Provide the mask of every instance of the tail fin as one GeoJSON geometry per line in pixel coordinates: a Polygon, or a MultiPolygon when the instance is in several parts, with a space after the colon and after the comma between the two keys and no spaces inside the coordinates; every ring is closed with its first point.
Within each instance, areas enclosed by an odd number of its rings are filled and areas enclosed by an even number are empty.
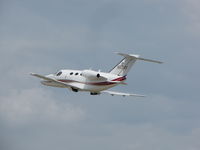
{"type": "Polygon", "coordinates": [[[141,60],[151,62],[158,63],[162,63],[162,62],[154,60],[142,58],[138,56],[140,55],[127,54],[121,53],[116,53],[124,57],[110,72],[112,74],[118,75],[121,76],[126,76],[129,71],[133,65],[136,61],[137,60],[141,60]]]}

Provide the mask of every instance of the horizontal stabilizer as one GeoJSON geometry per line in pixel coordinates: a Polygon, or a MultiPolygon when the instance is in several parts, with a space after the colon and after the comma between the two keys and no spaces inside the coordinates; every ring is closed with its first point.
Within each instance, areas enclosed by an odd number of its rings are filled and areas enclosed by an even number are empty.
{"type": "Polygon", "coordinates": [[[139,58],[136,59],[141,60],[151,62],[162,64],[163,62],[155,60],[147,59],[139,57],[139,58]]]}
{"type": "Polygon", "coordinates": [[[141,60],[151,62],[162,64],[163,62],[155,60],[143,58],[138,55],[131,54],[119,53],[117,51],[117,54],[125,57],[132,57],[138,60],[141,60]]]}

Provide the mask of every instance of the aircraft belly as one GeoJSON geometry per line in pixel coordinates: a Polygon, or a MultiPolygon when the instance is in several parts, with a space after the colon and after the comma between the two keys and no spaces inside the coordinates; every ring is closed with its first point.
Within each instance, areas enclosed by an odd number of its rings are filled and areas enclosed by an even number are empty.
{"type": "Polygon", "coordinates": [[[84,84],[82,83],[75,82],[67,84],[72,87],[74,87],[80,90],[84,89],[84,84]]]}
{"type": "Polygon", "coordinates": [[[100,85],[102,86],[96,85],[85,85],[84,87],[84,91],[92,91],[96,92],[106,90],[115,86],[117,85],[114,84],[112,85],[100,85]]]}
{"type": "MultiPolygon", "coordinates": [[[[60,82],[65,82],[69,87],[77,89],[81,91],[92,91],[96,92],[106,90],[113,87],[117,85],[118,84],[109,84],[106,82],[87,82],[73,81],[67,82],[63,80],[60,82]]],[[[43,85],[55,87],[66,88],[66,86],[62,86],[62,85],[55,82],[49,81],[43,80],[45,81],[41,81],[41,82],[43,85]]]]}

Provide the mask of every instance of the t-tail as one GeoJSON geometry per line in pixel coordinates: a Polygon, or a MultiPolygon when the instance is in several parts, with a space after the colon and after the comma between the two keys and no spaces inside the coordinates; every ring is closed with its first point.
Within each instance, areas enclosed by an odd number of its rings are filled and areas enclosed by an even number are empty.
{"type": "Polygon", "coordinates": [[[163,62],[155,60],[147,59],[143,58],[138,55],[131,54],[117,53],[118,54],[124,57],[110,72],[112,74],[114,74],[120,76],[126,76],[135,62],[137,61],[135,60],[141,60],[150,62],[159,63],[159,64],[163,63],[163,62]]]}

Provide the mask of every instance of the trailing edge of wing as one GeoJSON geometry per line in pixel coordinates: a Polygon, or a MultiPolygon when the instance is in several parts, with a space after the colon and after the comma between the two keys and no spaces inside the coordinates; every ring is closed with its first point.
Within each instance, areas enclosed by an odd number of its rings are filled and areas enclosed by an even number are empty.
{"type": "Polygon", "coordinates": [[[105,93],[109,94],[113,96],[115,95],[120,96],[130,96],[141,97],[145,97],[145,95],[136,94],[124,93],[112,91],[103,91],[100,93],[105,93]]]}

